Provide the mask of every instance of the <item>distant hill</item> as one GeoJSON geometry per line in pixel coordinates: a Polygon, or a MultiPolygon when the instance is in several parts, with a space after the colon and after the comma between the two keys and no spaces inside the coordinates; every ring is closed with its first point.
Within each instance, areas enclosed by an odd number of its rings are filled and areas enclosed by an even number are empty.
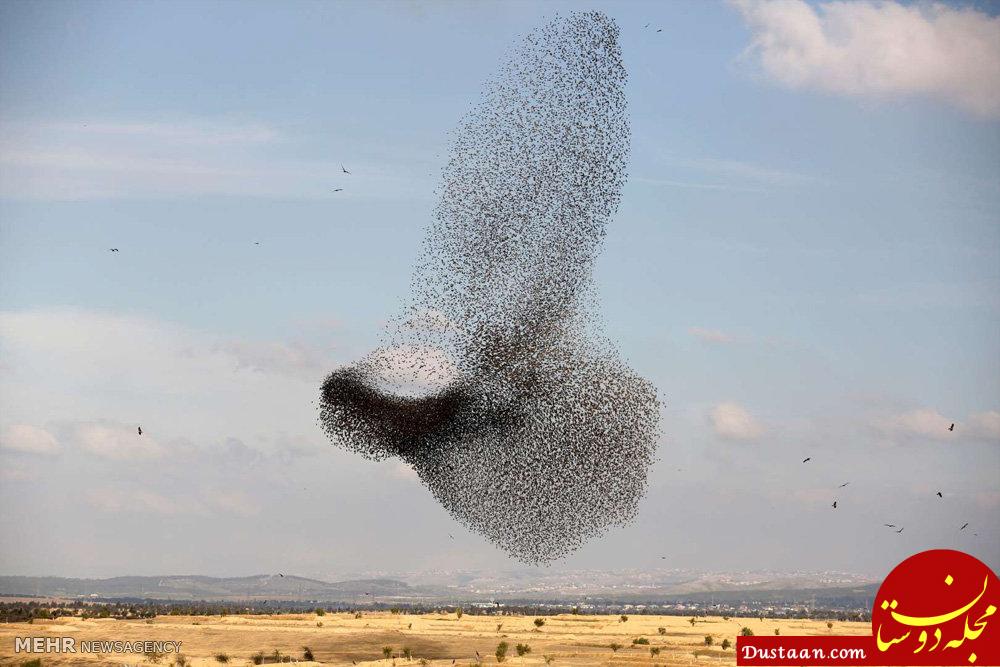
{"type": "Polygon", "coordinates": [[[0,576],[0,596],[16,597],[115,598],[185,601],[230,601],[243,600],[338,603],[369,605],[373,603],[404,604],[443,604],[498,601],[525,603],[565,602],[658,603],[699,602],[815,604],[836,601],[846,604],[872,599],[879,585],[875,583],[818,578],[814,576],[750,576],[737,580],[731,576],[707,575],[677,577],[670,581],[621,579],[595,573],[586,576],[577,573],[574,583],[507,578],[504,585],[456,575],[414,585],[392,578],[358,579],[330,582],[290,575],[261,575],[227,578],[201,576],[117,577],[105,579],[86,579],[49,577],[0,576]]]}
{"type": "Polygon", "coordinates": [[[403,598],[426,595],[427,591],[412,589],[406,583],[389,579],[356,580],[331,583],[290,575],[260,575],[232,578],[219,578],[193,575],[152,577],[132,576],[103,579],[84,579],[53,577],[0,576],[0,595],[15,596],[134,598],[181,600],[243,600],[252,599],[350,601],[374,597],[403,598]]]}

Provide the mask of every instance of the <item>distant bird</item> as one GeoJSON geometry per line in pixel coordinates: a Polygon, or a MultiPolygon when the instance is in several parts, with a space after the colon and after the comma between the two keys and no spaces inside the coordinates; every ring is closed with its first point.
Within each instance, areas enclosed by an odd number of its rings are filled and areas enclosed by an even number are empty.
{"type": "Polygon", "coordinates": [[[666,556],[661,556],[660,558],[661,560],[665,560],[666,558],[666,556]]]}
{"type": "Polygon", "coordinates": [[[965,523],[960,529],[960,530],[964,530],[969,524],[970,523],[965,523]]]}
{"type": "Polygon", "coordinates": [[[650,24],[651,23],[646,23],[648,24],[645,24],[644,28],[648,28],[650,24]]]}
{"type": "Polygon", "coordinates": [[[834,501],[832,505],[832,506],[835,510],[837,507],[837,501],[834,501]]]}
{"type": "Polygon", "coordinates": [[[956,424],[952,423],[949,428],[948,430],[950,431],[954,431],[955,425],[956,424]]]}
{"type": "Polygon", "coordinates": [[[137,430],[139,435],[141,436],[143,434],[143,430],[142,430],[141,426],[138,426],[137,430]]]}
{"type": "Polygon", "coordinates": [[[801,462],[804,463],[805,463],[811,460],[811,457],[807,457],[801,462]]]}
{"type": "Polygon", "coordinates": [[[261,242],[254,242],[254,245],[258,245],[259,247],[260,243],[261,242]]]}
{"type": "Polygon", "coordinates": [[[346,169],[342,163],[342,172],[346,174],[351,174],[351,172],[347,170],[346,169]]]}
{"type": "Polygon", "coordinates": [[[885,527],[895,528],[896,526],[893,524],[884,524],[885,527]]]}
{"type": "Polygon", "coordinates": [[[337,188],[332,191],[334,192],[338,192],[343,191],[343,188],[337,188]]]}
{"type": "Polygon", "coordinates": [[[454,540],[454,539],[453,535],[449,533],[450,534],[448,534],[451,539],[454,540]]]}
{"type": "Polygon", "coordinates": [[[903,527],[899,527],[901,528],[897,531],[894,532],[900,533],[903,532],[904,528],[903,527]]]}
{"type": "Polygon", "coordinates": [[[283,577],[282,578],[285,576],[281,573],[279,573],[279,577],[283,577]]]}
{"type": "Polygon", "coordinates": [[[938,491],[936,494],[939,498],[943,498],[942,492],[938,491]]]}
{"type": "Polygon", "coordinates": [[[662,27],[661,29],[657,29],[656,31],[657,33],[662,32],[662,27]]]}
{"type": "Polygon", "coordinates": [[[119,252],[119,249],[117,248],[110,248],[109,251],[112,252],[119,252]]]}
{"type": "Polygon", "coordinates": [[[837,488],[843,488],[850,484],[848,483],[850,482],[847,482],[842,484],[837,488]]]}

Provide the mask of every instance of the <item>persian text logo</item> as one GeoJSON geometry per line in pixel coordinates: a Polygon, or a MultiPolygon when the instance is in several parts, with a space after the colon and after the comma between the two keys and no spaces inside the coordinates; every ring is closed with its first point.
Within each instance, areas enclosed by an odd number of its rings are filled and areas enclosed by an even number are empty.
{"type": "Polygon", "coordinates": [[[872,615],[872,629],[882,664],[917,665],[1000,664],[1000,631],[989,627],[989,620],[997,611],[997,604],[1000,600],[1000,582],[993,571],[979,560],[963,552],[942,549],[922,552],[903,561],[886,577],[875,599],[872,615]]]}

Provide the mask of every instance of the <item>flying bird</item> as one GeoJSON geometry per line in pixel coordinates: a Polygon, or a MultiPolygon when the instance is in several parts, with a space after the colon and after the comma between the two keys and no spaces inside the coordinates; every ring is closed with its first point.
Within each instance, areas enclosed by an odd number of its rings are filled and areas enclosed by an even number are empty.
{"type": "Polygon", "coordinates": [[[119,252],[119,249],[117,248],[110,248],[109,251],[112,252],[119,252]]]}
{"type": "Polygon", "coordinates": [[[450,534],[448,534],[451,539],[454,540],[454,539],[453,535],[449,533],[450,534]]]}
{"type": "Polygon", "coordinates": [[[347,170],[346,169],[342,163],[342,172],[346,174],[351,174],[351,172],[347,170]]]}
{"type": "Polygon", "coordinates": [[[960,530],[964,530],[969,524],[970,523],[965,523],[960,529],[960,530]]]}
{"type": "Polygon", "coordinates": [[[334,192],[338,192],[343,191],[343,188],[337,188],[332,191],[334,192]]]}
{"type": "Polygon", "coordinates": [[[832,506],[835,510],[837,507],[837,501],[834,501],[832,505],[832,506]]]}
{"type": "Polygon", "coordinates": [[[895,528],[896,526],[893,524],[884,524],[885,527],[895,528]]]}
{"type": "Polygon", "coordinates": [[[807,457],[801,462],[804,463],[805,463],[811,460],[811,457],[807,457]]]}
{"type": "Polygon", "coordinates": [[[950,431],[954,431],[955,425],[956,424],[952,423],[949,428],[948,430],[950,431]]]}
{"type": "Polygon", "coordinates": [[[139,435],[141,436],[143,434],[143,430],[142,430],[141,426],[138,426],[137,430],[139,435]]]}
{"type": "Polygon", "coordinates": [[[837,488],[843,488],[850,484],[848,483],[850,482],[847,482],[842,484],[837,488]]]}
{"type": "Polygon", "coordinates": [[[894,532],[900,533],[903,532],[904,528],[903,527],[899,527],[901,528],[897,531],[894,532]]]}
{"type": "Polygon", "coordinates": [[[282,577],[283,579],[284,575],[280,573],[279,573],[279,577],[282,577]]]}
{"type": "Polygon", "coordinates": [[[661,29],[657,29],[656,31],[657,33],[662,32],[662,27],[661,29]]]}
{"type": "Polygon", "coordinates": [[[646,23],[648,24],[645,24],[644,28],[648,28],[650,24],[651,23],[646,23]]]}
{"type": "Polygon", "coordinates": [[[943,498],[942,492],[938,491],[936,494],[939,498],[943,498]]]}

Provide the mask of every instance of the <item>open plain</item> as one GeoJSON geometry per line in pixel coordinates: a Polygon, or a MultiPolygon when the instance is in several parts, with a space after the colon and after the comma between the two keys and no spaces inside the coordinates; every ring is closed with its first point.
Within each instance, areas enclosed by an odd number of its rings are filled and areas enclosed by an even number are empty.
{"type": "Polygon", "coordinates": [[[39,657],[42,665],[101,664],[144,664],[209,666],[254,664],[254,656],[265,665],[279,660],[299,663],[391,667],[497,664],[497,647],[504,641],[508,647],[503,662],[513,665],[735,665],[735,638],[745,626],[755,634],[808,635],[831,634],[864,635],[871,632],[869,623],[830,621],[813,620],[704,617],[694,619],[676,616],[631,615],[625,620],[611,615],[491,616],[450,613],[394,614],[387,611],[354,613],[202,616],[164,616],[143,620],[85,619],[74,617],[0,625],[0,665],[18,665],[39,657]],[[172,653],[163,656],[126,653],[15,654],[15,637],[72,637],[79,643],[88,640],[147,641],[180,641],[180,661],[172,653]],[[307,646],[314,660],[304,660],[307,646]],[[520,656],[518,646],[531,648],[520,656]],[[725,639],[732,645],[721,649],[725,639]]]}

